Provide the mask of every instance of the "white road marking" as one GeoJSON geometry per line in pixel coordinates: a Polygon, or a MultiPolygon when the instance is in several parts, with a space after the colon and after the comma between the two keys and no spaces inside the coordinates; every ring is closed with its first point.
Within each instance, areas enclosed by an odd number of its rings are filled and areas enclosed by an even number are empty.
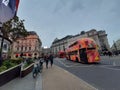
{"type": "Polygon", "coordinates": [[[103,66],[99,66],[106,69],[117,70],[119,71],[120,69],[109,67],[103,66]]]}
{"type": "MultiPolygon", "coordinates": [[[[60,60],[57,60],[57,61],[66,67],[91,67],[94,65],[90,65],[86,66],[88,65],[84,66],[86,65],[82,66],[84,65],[80,66],[80,64],[75,63],[77,64],[74,63],[73,65],[68,65],[64,63],[60,60]],[[78,66],[78,65],[79,65],[79,66],[78,66]]],[[[72,64],[71,62],[70,64],[72,64]]]]}

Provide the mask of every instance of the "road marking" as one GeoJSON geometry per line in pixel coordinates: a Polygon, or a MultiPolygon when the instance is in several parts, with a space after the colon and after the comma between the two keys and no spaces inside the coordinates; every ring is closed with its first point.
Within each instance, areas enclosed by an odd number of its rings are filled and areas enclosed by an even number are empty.
{"type": "Polygon", "coordinates": [[[66,67],[70,67],[64,63],[60,60],[57,60],[57,61],[66,67]]]}
{"type": "Polygon", "coordinates": [[[94,65],[86,66],[76,66],[72,65],[74,66],[68,66],[71,67],[92,67],[94,65]]]}
{"type": "MultiPolygon", "coordinates": [[[[60,60],[57,60],[57,61],[66,67],[91,67],[94,65],[84,66],[82,66],[84,65],[80,66],[80,64],[75,63],[77,64],[74,63],[73,65],[68,65],[64,63],[60,60]],[[78,64],[79,66],[77,66],[78,64]]],[[[71,62],[71,64],[72,64],[72,63],[71,62]]]]}
{"type": "Polygon", "coordinates": [[[119,71],[120,69],[109,67],[103,66],[99,66],[106,69],[117,70],[119,71]]]}

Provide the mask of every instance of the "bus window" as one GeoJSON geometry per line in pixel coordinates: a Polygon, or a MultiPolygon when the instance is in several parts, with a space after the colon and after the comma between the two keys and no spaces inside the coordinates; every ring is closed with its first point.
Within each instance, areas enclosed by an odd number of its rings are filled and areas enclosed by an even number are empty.
{"type": "Polygon", "coordinates": [[[87,56],[86,49],[84,48],[79,50],[80,54],[80,58],[81,62],[89,63],[88,62],[87,56]]]}
{"type": "Polygon", "coordinates": [[[95,48],[87,48],[87,50],[95,50],[95,48]]]}

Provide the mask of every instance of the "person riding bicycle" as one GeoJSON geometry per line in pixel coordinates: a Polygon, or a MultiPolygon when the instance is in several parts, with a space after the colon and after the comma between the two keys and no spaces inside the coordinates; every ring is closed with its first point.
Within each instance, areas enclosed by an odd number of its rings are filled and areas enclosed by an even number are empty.
{"type": "Polygon", "coordinates": [[[34,63],[33,74],[34,79],[37,75],[39,71],[39,67],[37,62],[34,63]]]}

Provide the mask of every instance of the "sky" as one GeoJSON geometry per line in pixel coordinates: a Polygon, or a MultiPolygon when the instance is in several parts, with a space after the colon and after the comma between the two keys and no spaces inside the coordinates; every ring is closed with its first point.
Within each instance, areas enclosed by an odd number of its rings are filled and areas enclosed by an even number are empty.
{"type": "Polygon", "coordinates": [[[20,0],[20,2],[18,12],[17,14],[20,18],[25,20],[25,26],[28,31],[36,31],[36,32],[39,36],[42,42],[42,46],[45,47],[50,47],[55,38],[59,38],[59,39],[64,37],[67,35],[75,35],[81,32],[82,31],[88,31],[92,29],[101,30],[105,30],[108,35],[108,41],[111,47],[113,43],[113,40],[116,41],[119,39],[120,39],[120,9],[119,4],[120,6],[120,0],[20,0]]]}

